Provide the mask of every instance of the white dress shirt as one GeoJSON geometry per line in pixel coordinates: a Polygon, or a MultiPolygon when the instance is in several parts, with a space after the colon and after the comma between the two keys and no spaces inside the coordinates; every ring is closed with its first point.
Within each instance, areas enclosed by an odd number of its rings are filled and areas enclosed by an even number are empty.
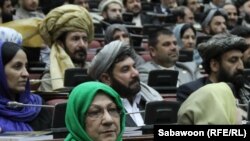
{"type": "Polygon", "coordinates": [[[121,98],[122,100],[122,102],[126,111],[128,112],[126,113],[134,113],[136,114],[130,114],[130,116],[136,124],[138,126],[142,126],[144,125],[144,121],[140,113],[135,113],[136,112],[140,112],[139,108],[138,108],[137,104],[139,104],[141,100],[141,93],[139,92],[136,96],[134,100],[132,106],[130,103],[126,98],[121,98]]]}

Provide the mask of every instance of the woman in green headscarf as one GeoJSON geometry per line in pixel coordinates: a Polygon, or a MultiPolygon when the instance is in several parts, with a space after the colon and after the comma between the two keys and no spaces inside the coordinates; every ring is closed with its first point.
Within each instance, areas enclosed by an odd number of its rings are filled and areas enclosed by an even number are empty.
{"type": "Polygon", "coordinates": [[[65,140],[66,141],[98,141],[102,140],[102,141],[106,140],[113,141],[122,141],[122,134],[124,130],[125,126],[125,113],[120,97],[112,88],[105,84],[98,82],[87,82],[81,84],[74,88],[69,97],[67,105],[65,121],[66,122],[66,126],[69,131],[69,133],[65,140]]]}

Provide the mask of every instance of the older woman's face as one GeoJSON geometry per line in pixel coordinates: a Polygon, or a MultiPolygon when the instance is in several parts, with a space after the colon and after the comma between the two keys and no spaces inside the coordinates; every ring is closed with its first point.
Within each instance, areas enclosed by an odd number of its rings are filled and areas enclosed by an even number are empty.
{"type": "Polygon", "coordinates": [[[193,50],[195,46],[196,42],[196,39],[195,34],[191,28],[187,29],[184,33],[182,37],[183,46],[184,48],[182,49],[189,50],[193,50]]]}
{"type": "Polygon", "coordinates": [[[95,97],[87,112],[85,122],[86,124],[85,129],[90,138],[95,141],[116,141],[119,133],[120,133],[120,113],[118,109],[116,104],[112,101],[112,99],[105,94],[101,93],[98,93],[95,97]]]}
{"type": "Polygon", "coordinates": [[[27,82],[29,75],[26,68],[27,64],[27,57],[24,51],[23,50],[19,50],[16,54],[12,59],[12,60],[5,65],[5,71],[7,82],[8,85],[11,91],[11,92],[15,93],[19,93],[25,91],[26,82],[27,82]]]}

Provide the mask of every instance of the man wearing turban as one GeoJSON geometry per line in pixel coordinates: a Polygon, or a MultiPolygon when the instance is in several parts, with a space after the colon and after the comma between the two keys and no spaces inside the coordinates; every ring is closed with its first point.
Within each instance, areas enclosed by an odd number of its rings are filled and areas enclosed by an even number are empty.
{"type": "MultiPolygon", "coordinates": [[[[247,104],[250,98],[249,91],[249,85],[245,82],[244,77],[244,67],[242,59],[243,57],[243,52],[249,47],[245,40],[241,37],[229,34],[219,34],[214,36],[206,42],[202,43],[198,46],[198,50],[203,60],[202,64],[208,76],[200,78],[192,82],[181,85],[177,90],[177,101],[183,102],[195,91],[204,86],[208,84],[213,83],[223,82],[232,83],[234,87],[234,94],[240,104],[247,104]]],[[[246,107],[242,107],[243,110],[246,110],[246,107]]]]}
{"type": "Polygon", "coordinates": [[[88,12],[85,8],[79,6],[73,5],[64,5],[54,9],[48,13],[46,17],[39,26],[39,30],[40,34],[46,43],[51,47],[50,60],[50,71],[44,74],[42,79],[51,79],[51,81],[43,81],[41,84],[39,89],[42,91],[50,91],[58,89],[63,88],[63,83],[64,71],[69,68],[79,67],[83,68],[87,68],[88,64],[86,62],[88,43],[93,39],[94,29],[92,20],[88,12]]]}
{"type": "Polygon", "coordinates": [[[122,102],[124,106],[127,113],[135,113],[133,114],[128,114],[126,118],[126,127],[140,126],[144,125],[143,115],[139,114],[139,111],[145,109],[145,104],[149,101],[162,100],[160,94],[150,87],[145,84],[140,82],[138,70],[135,67],[134,55],[131,51],[131,49],[128,43],[117,40],[118,41],[113,41],[103,47],[103,49],[94,57],[89,68],[88,73],[93,79],[98,80],[109,85],[118,92],[118,93],[122,98],[122,102]]]}

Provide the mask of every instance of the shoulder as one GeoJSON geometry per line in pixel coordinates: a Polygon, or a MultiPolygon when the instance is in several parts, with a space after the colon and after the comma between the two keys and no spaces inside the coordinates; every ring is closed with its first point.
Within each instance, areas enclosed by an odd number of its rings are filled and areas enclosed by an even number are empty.
{"type": "Polygon", "coordinates": [[[180,86],[179,86],[178,90],[187,89],[192,90],[199,89],[197,88],[201,87],[205,85],[205,82],[207,78],[205,77],[201,77],[203,78],[200,78],[194,81],[184,84],[180,86]]]}
{"type": "Polygon", "coordinates": [[[136,69],[138,69],[140,73],[145,71],[148,72],[154,69],[157,69],[156,65],[152,62],[151,61],[149,62],[144,63],[146,64],[141,65],[136,69]]]}

